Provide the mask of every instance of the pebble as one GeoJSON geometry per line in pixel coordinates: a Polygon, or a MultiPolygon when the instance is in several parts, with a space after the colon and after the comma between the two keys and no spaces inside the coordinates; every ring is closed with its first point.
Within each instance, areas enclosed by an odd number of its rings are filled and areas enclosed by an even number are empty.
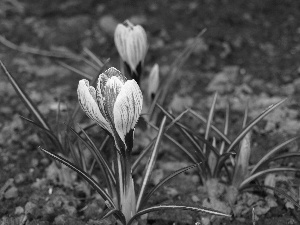
{"type": "Polygon", "coordinates": [[[114,33],[115,29],[118,24],[118,21],[111,15],[108,15],[101,17],[98,22],[99,25],[102,30],[112,36],[114,35],[114,33]]]}
{"type": "Polygon", "coordinates": [[[14,186],[11,187],[7,190],[6,190],[4,194],[4,198],[8,199],[12,199],[18,197],[18,189],[14,186]]]}
{"type": "Polygon", "coordinates": [[[26,179],[26,174],[22,173],[17,174],[14,178],[14,180],[16,184],[20,184],[24,182],[26,179]]]}
{"type": "Polygon", "coordinates": [[[25,206],[25,214],[29,214],[29,213],[34,215],[35,210],[37,209],[37,205],[36,204],[31,202],[27,202],[25,206]]]}
{"type": "Polygon", "coordinates": [[[193,183],[198,184],[199,184],[200,180],[199,176],[197,175],[192,175],[191,179],[193,183]]]}
{"type": "Polygon", "coordinates": [[[192,197],[192,201],[195,202],[199,202],[200,200],[200,198],[198,196],[194,195],[192,197]]]}
{"type": "Polygon", "coordinates": [[[15,213],[16,215],[20,215],[24,213],[24,208],[20,206],[17,206],[15,209],[15,213]]]}

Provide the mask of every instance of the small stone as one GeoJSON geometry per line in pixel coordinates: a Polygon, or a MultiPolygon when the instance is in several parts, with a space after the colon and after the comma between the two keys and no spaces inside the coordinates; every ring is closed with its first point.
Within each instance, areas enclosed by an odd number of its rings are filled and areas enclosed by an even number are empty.
{"type": "Polygon", "coordinates": [[[4,198],[8,199],[12,199],[18,197],[18,189],[14,186],[10,187],[4,194],[4,198]]]}
{"type": "Polygon", "coordinates": [[[24,208],[20,206],[17,206],[15,210],[15,214],[18,215],[20,215],[24,213],[24,208]]]}
{"type": "Polygon", "coordinates": [[[35,210],[37,209],[37,205],[36,204],[31,202],[27,202],[25,206],[25,214],[29,214],[29,213],[34,215],[35,210]]]}
{"type": "Polygon", "coordinates": [[[198,196],[194,195],[192,197],[192,201],[195,202],[199,202],[200,200],[200,198],[198,196]]]}
{"type": "Polygon", "coordinates": [[[151,177],[152,182],[155,186],[156,185],[163,179],[164,175],[164,173],[162,169],[157,169],[153,171],[151,177]]]}
{"type": "Polygon", "coordinates": [[[111,15],[107,15],[105,16],[104,16],[100,18],[98,23],[101,29],[105,32],[112,36],[114,35],[114,33],[115,29],[118,24],[118,21],[111,15]]]}
{"type": "Polygon", "coordinates": [[[39,162],[38,163],[38,159],[34,158],[31,160],[31,165],[32,167],[36,167],[37,166],[39,162]]]}
{"type": "Polygon", "coordinates": [[[192,175],[191,179],[193,183],[198,184],[199,184],[200,180],[199,176],[197,175],[192,175]]]}
{"type": "Polygon", "coordinates": [[[26,179],[26,174],[22,173],[17,174],[14,178],[14,180],[16,184],[20,184],[24,182],[26,179]]]}
{"type": "Polygon", "coordinates": [[[57,215],[59,216],[55,217],[54,222],[55,224],[60,225],[66,224],[66,221],[67,217],[66,219],[67,216],[63,214],[60,214],[62,215],[57,215]]]}
{"type": "Polygon", "coordinates": [[[167,194],[171,196],[172,197],[174,197],[178,195],[178,190],[174,189],[176,188],[167,187],[166,190],[167,194]]]}

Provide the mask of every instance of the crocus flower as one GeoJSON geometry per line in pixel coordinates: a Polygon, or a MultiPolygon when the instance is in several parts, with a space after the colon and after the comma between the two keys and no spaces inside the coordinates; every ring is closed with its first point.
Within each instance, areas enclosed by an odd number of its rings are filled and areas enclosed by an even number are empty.
{"type": "Polygon", "coordinates": [[[138,25],[133,25],[130,21],[126,20],[123,24],[118,24],[115,30],[114,37],[115,44],[120,56],[125,63],[125,64],[130,71],[133,78],[139,81],[139,77],[141,74],[144,61],[146,53],[148,48],[147,39],[146,33],[142,26],[138,25]]]}
{"type": "Polygon", "coordinates": [[[159,68],[158,64],[155,64],[152,68],[149,75],[148,82],[148,97],[151,102],[154,98],[156,93],[159,86],[159,68]]]}
{"type": "Polygon", "coordinates": [[[80,105],[87,115],[99,125],[110,133],[114,137],[116,146],[120,154],[123,154],[126,149],[132,149],[133,131],[141,112],[142,108],[143,98],[141,90],[135,80],[127,80],[123,74],[115,68],[111,67],[99,76],[96,89],[94,87],[90,86],[88,81],[84,79],[79,81],[79,83],[77,91],[80,105]]]}

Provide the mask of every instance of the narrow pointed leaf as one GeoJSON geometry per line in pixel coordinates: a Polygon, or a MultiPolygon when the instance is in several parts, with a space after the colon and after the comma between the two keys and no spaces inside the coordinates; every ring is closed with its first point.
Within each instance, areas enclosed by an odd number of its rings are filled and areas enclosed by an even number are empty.
{"type": "Polygon", "coordinates": [[[279,102],[273,105],[269,106],[266,110],[253,120],[250,122],[248,126],[244,128],[231,144],[228,148],[227,151],[228,152],[232,151],[244,136],[259,122],[266,116],[270,113],[276,108],[282,104],[282,103],[286,101],[286,99],[284,99],[279,102]]]}
{"type": "Polygon", "coordinates": [[[98,64],[99,68],[103,67],[104,65],[104,63],[92,52],[87,48],[85,46],[84,49],[83,49],[86,54],[98,64]]]}
{"type": "Polygon", "coordinates": [[[281,167],[279,168],[275,168],[267,169],[262,171],[256,172],[258,173],[253,174],[243,181],[240,185],[238,189],[240,190],[242,189],[252,181],[260,177],[269,173],[286,172],[299,172],[300,170],[300,169],[294,168],[285,167],[281,167]]]}
{"type": "MultiPolygon", "coordinates": [[[[227,137],[228,133],[229,126],[230,110],[230,106],[228,102],[227,105],[225,113],[225,118],[224,131],[224,135],[226,135],[227,137]]],[[[222,155],[223,155],[225,149],[225,145],[226,143],[224,139],[223,139],[221,143],[220,150],[219,154],[222,155]]],[[[213,129],[213,126],[212,127],[213,129]]]]}
{"type": "Polygon", "coordinates": [[[107,218],[111,215],[114,215],[120,220],[123,225],[126,225],[126,221],[125,217],[121,211],[117,209],[112,209],[108,211],[101,219],[102,220],[107,218]]]}
{"type": "Polygon", "coordinates": [[[259,168],[272,156],[274,155],[284,147],[290,143],[300,138],[300,136],[296,137],[295,137],[288,140],[276,146],[265,155],[264,156],[260,161],[259,159],[259,163],[258,161],[253,168],[250,173],[250,175],[254,174],[257,170],[259,168]]]}
{"type": "MultiPolygon", "coordinates": [[[[205,140],[208,140],[210,129],[211,131],[211,126],[214,113],[215,109],[216,102],[217,98],[217,94],[216,92],[213,98],[213,101],[211,106],[208,118],[207,123],[205,134],[205,140]]],[[[204,142],[203,149],[203,153],[206,154],[206,145],[204,142]]]]}
{"type": "Polygon", "coordinates": [[[76,68],[69,65],[63,62],[58,62],[58,64],[59,64],[63,67],[83,77],[84,78],[91,80],[94,77],[90,75],[89,74],[85,73],[84,72],[77,69],[76,68]]]}
{"type": "Polygon", "coordinates": [[[136,218],[142,215],[150,212],[166,210],[177,210],[175,209],[184,210],[195,211],[200,213],[204,213],[218,216],[222,216],[231,218],[233,216],[216,210],[210,209],[203,207],[192,207],[188,206],[172,205],[158,205],[160,206],[155,206],[144,209],[139,211],[132,217],[130,221],[128,221],[127,225],[131,225],[136,218]]]}
{"type": "Polygon", "coordinates": [[[36,119],[41,126],[46,129],[50,131],[51,129],[50,127],[40,112],[37,108],[33,103],[32,101],[20,86],[13,76],[9,73],[4,65],[0,59],[0,63],[2,70],[6,76],[9,80],[15,90],[27,108],[36,119]]]}
{"type": "Polygon", "coordinates": [[[172,173],[168,176],[166,177],[162,180],[156,185],[155,186],[144,198],[140,208],[144,208],[143,207],[147,202],[151,196],[152,196],[155,191],[167,182],[171,180],[171,179],[188,170],[198,166],[201,163],[196,163],[198,164],[191,165],[180,169],[172,173]]]}
{"type": "Polygon", "coordinates": [[[29,122],[40,129],[46,133],[55,147],[58,148],[61,153],[63,153],[67,154],[66,150],[61,146],[61,144],[57,138],[52,131],[45,128],[39,124],[29,119],[22,116],[19,117],[28,122],[29,122]]]}
{"type": "Polygon", "coordinates": [[[139,210],[139,208],[143,199],[146,186],[148,183],[148,181],[150,178],[152,170],[153,170],[157,155],[160,145],[161,140],[163,136],[165,126],[166,122],[166,117],[164,117],[161,123],[159,130],[153,150],[146,167],[146,171],[144,177],[140,190],[137,201],[136,205],[136,209],[139,210]]]}
{"type": "Polygon", "coordinates": [[[65,165],[76,172],[92,186],[101,196],[104,200],[109,202],[109,203],[113,208],[117,208],[116,207],[113,201],[110,197],[105,191],[105,190],[101,188],[95,180],[86,173],[74,165],[70,162],[56,154],[52,153],[47,150],[40,147],[38,149],[44,152],[56,160],[57,160],[65,165]]]}
{"type": "MultiPolygon", "coordinates": [[[[93,142],[90,142],[92,145],[88,144],[73,128],[67,125],[70,130],[76,135],[76,137],[80,139],[90,151],[94,156],[100,166],[103,165],[104,169],[105,167],[104,172],[107,170],[108,175],[114,182],[115,184],[115,181],[113,173],[108,165],[107,161],[105,159],[102,155],[100,151],[94,145],[93,147],[93,142]]],[[[83,129],[80,131],[84,132],[84,133],[89,140],[89,138],[86,134],[83,129]]]]}
{"type": "MultiPolygon", "coordinates": [[[[227,135],[226,135],[219,130],[218,128],[213,125],[211,125],[211,127],[226,143],[227,144],[231,144],[231,142],[227,137],[227,135]]],[[[202,116],[194,111],[195,110],[190,109],[189,112],[196,117],[202,121],[202,122],[207,123],[207,120],[202,116]]]]}
{"type": "MultiPolygon", "coordinates": [[[[164,132],[164,136],[174,144],[186,154],[187,154],[189,158],[190,158],[192,162],[196,164],[197,163],[199,163],[195,157],[183,146],[173,138],[167,134],[165,133],[164,132]]],[[[153,123],[148,123],[151,127],[158,131],[159,129],[159,128],[152,124],[153,123]]]]}

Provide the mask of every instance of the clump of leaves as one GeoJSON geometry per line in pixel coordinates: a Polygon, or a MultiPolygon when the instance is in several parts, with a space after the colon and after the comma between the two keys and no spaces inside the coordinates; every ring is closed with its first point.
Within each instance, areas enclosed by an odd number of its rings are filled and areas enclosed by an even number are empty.
{"type": "MultiPolygon", "coordinates": [[[[300,169],[286,166],[269,167],[270,163],[283,159],[287,160],[300,156],[299,152],[286,153],[286,149],[289,144],[299,138],[299,136],[291,138],[279,144],[268,151],[266,155],[259,160],[255,165],[250,165],[250,157],[252,152],[251,139],[251,131],[261,120],[285,102],[286,98],[269,107],[259,115],[248,123],[248,106],[245,110],[242,129],[236,137],[231,141],[228,134],[230,129],[229,125],[230,115],[229,104],[226,110],[224,126],[223,130],[218,129],[213,123],[213,119],[217,97],[216,93],[207,119],[197,112],[192,109],[188,109],[176,117],[159,105],[157,105],[160,110],[170,119],[171,119],[177,128],[189,142],[193,148],[186,148],[175,141],[170,137],[169,139],[179,147],[187,156],[193,162],[203,162],[198,168],[202,184],[205,186],[209,197],[209,202],[204,201],[204,205],[211,207],[218,205],[220,211],[231,212],[230,207],[233,207],[237,200],[239,193],[250,188],[257,186],[257,182],[269,174],[279,174],[289,172],[298,172],[300,169]],[[201,121],[206,127],[204,137],[179,121],[182,117],[188,113],[201,121]]],[[[260,182],[259,189],[273,190],[275,194],[282,195],[290,202],[298,207],[300,207],[296,201],[282,190],[272,185],[267,185],[260,182]]]]}

